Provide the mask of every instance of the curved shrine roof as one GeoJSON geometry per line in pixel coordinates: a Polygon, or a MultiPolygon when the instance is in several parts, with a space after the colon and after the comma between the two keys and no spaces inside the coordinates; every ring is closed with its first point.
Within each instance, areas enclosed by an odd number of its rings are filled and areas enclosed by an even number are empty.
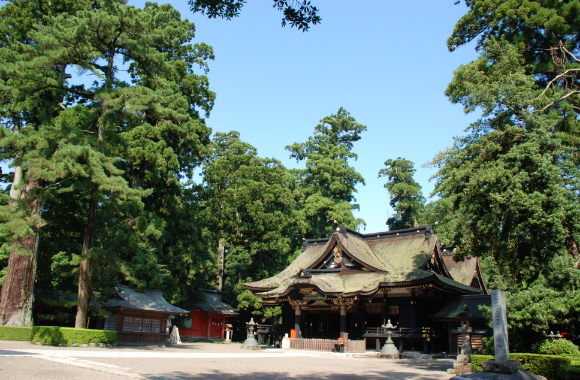
{"type": "Polygon", "coordinates": [[[140,310],[144,310],[162,312],[170,314],[188,314],[189,311],[174,306],[165,300],[160,290],[154,289],[145,289],[142,293],[126,285],[117,285],[117,297],[109,300],[103,305],[99,305],[106,308],[120,307],[140,310]]]}
{"type": "Polygon", "coordinates": [[[314,287],[328,295],[362,295],[373,294],[381,287],[392,287],[427,284],[431,283],[459,294],[481,294],[481,289],[474,288],[447,277],[445,271],[438,273],[428,269],[430,262],[442,261],[438,239],[431,226],[427,226],[375,234],[362,234],[337,224],[330,239],[305,240],[303,247],[303,252],[283,271],[277,275],[263,280],[245,284],[246,288],[258,292],[260,297],[269,298],[285,296],[293,289],[303,287],[314,287]],[[352,270],[348,268],[320,269],[321,260],[329,260],[328,256],[335,246],[345,250],[344,254],[363,266],[362,270],[352,270]]]}

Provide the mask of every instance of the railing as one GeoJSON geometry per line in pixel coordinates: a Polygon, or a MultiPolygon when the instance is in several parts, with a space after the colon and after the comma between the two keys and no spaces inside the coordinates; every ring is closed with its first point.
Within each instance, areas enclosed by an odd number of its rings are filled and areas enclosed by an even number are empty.
{"type": "Polygon", "coordinates": [[[290,340],[290,349],[299,349],[321,351],[333,351],[338,344],[339,346],[339,341],[331,339],[309,339],[295,338],[290,340]]]}
{"type": "Polygon", "coordinates": [[[320,351],[329,351],[354,352],[366,352],[366,344],[364,340],[349,340],[319,339],[311,339],[295,338],[290,340],[290,349],[298,349],[320,351]]]}

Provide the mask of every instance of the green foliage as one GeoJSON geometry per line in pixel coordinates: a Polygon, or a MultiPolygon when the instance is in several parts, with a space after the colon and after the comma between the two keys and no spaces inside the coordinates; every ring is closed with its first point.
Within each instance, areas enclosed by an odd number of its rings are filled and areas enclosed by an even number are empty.
{"type": "Polygon", "coordinates": [[[566,377],[564,378],[567,380],[580,380],[580,360],[572,360],[565,370],[566,377]]]}
{"type": "Polygon", "coordinates": [[[458,245],[457,255],[462,256],[468,253],[482,257],[482,264],[489,288],[508,289],[507,304],[512,350],[526,352],[540,339],[542,330],[575,331],[580,328],[578,311],[580,276],[577,263],[580,258],[578,251],[580,213],[578,198],[578,172],[577,147],[570,133],[575,127],[575,114],[566,108],[567,99],[561,99],[564,84],[556,80],[545,93],[539,78],[547,78],[531,72],[525,44],[512,42],[509,36],[496,35],[480,42],[481,55],[478,60],[458,68],[446,92],[452,102],[462,104],[467,113],[479,108],[483,116],[468,128],[466,137],[457,138],[453,147],[439,154],[431,163],[438,168],[435,194],[452,206],[446,232],[458,245]]]}
{"type": "Polygon", "coordinates": [[[422,194],[420,185],[412,178],[416,171],[412,162],[400,157],[395,160],[390,159],[384,162],[386,168],[379,170],[379,177],[387,177],[388,181],[384,186],[388,191],[391,197],[390,204],[397,214],[391,217],[387,221],[390,230],[409,228],[420,222],[419,220],[425,206],[425,199],[422,194]]]}
{"type": "Polygon", "coordinates": [[[0,340],[17,341],[30,341],[32,332],[32,327],[16,327],[0,326],[0,340]]]}
{"type": "MultiPolygon", "coordinates": [[[[510,360],[519,361],[522,363],[523,370],[533,374],[543,376],[550,380],[555,379],[560,379],[565,372],[570,362],[570,359],[558,356],[532,354],[516,353],[510,353],[510,360]]],[[[494,359],[494,357],[490,355],[472,355],[471,358],[473,372],[482,371],[482,364],[488,360],[494,359]]]]}
{"type": "Polygon", "coordinates": [[[248,291],[244,291],[241,282],[254,281],[272,276],[284,269],[301,243],[297,237],[302,236],[307,227],[301,215],[297,210],[297,178],[277,160],[258,157],[255,148],[240,140],[238,132],[216,133],[212,146],[211,158],[204,165],[204,203],[203,220],[207,227],[206,236],[211,239],[216,250],[218,241],[223,238],[225,250],[224,271],[225,289],[229,299],[235,302],[235,297],[242,293],[238,298],[240,308],[256,307],[256,297],[248,291]]]}
{"type": "Polygon", "coordinates": [[[520,361],[524,370],[530,373],[546,377],[548,379],[560,379],[571,359],[557,356],[543,355],[516,353],[510,353],[510,360],[520,361]]]}
{"type": "Polygon", "coordinates": [[[479,371],[483,371],[482,366],[482,365],[485,361],[494,359],[494,356],[490,355],[471,355],[472,371],[474,372],[479,371]]]}
{"type": "MultiPolygon", "coordinates": [[[[53,1],[48,4],[16,1],[1,8],[5,18],[0,26],[25,43],[10,39],[0,54],[2,113],[5,128],[0,136],[1,157],[25,168],[24,184],[34,177],[40,185],[33,197],[44,201],[43,227],[40,231],[37,285],[42,288],[56,287],[59,294],[69,294],[77,285],[79,263],[87,258],[90,262],[90,289],[93,298],[105,298],[114,292],[114,285],[124,281],[140,289],[147,287],[161,288],[169,302],[190,306],[197,301],[196,289],[207,283],[213,268],[202,233],[203,223],[200,219],[200,189],[189,182],[195,169],[207,155],[210,131],[199,113],[209,116],[215,99],[207,77],[207,61],[214,58],[212,48],[204,43],[193,44],[195,27],[170,5],[147,3],[143,9],[127,6],[124,1],[53,1]],[[96,232],[86,258],[80,255],[88,221],[88,203],[98,200],[96,232]],[[66,72],[73,67],[79,75],[91,74],[98,79],[91,85],[70,84],[66,72]],[[30,17],[26,31],[14,20],[30,17]],[[128,70],[130,79],[119,75],[128,70]]],[[[23,203],[17,213],[6,207],[0,218],[4,224],[0,230],[17,237],[33,234],[23,203]]],[[[51,306],[69,307],[68,297],[55,297],[62,305],[53,304],[42,294],[40,300],[51,306]]],[[[61,318],[54,313],[43,317],[55,319],[61,318]]]]}
{"type": "Polygon", "coordinates": [[[54,345],[60,344],[69,346],[75,343],[79,344],[100,343],[112,343],[116,342],[117,336],[117,331],[73,328],[45,326],[36,326],[32,328],[32,335],[29,340],[33,343],[39,342],[43,344],[54,345]]]}
{"type": "Polygon", "coordinates": [[[554,355],[568,357],[573,357],[580,358],[580,351],[576,345],[570,341],[566,339],[545,339],[539,346],[537,352],[544,355],[554,355]]]}
{"type": "Polygon", "coordinates": [[[306,238],[322,238],[328,236],[335,220],[350,228],[355,229],[364,224],[363,220],[354,218],[352,210],[358,210],[360,206],[355,203],[356,185],[365,181],[362,175],[349,165],[348,160],[358,158],[357,154],[352,152],[354,142],[359,141],[361,132],[366,131],[366,127],[358,122],[344,109],[340,108],[336,114],[323,118],[316,127],[314,134],[304,143],[296,143],[286,148],[297,161],[306,161],[306,169],[295,171],[300,177],[300,206],[310,227],[306,238]]]}
{"type": "MultiPolygon", "coordinates": [[[[300,30],[307,31],[312,23],[313,26],[317,24],[322,20],[318,14],[318,9],[307,0],[274,0],[273,7],[283,12],[282,26],[289,22],[292,27],[296,27],[300,30]]],[[[233,0],[187,0],[192,12],[200,12],[207,15],[210,18],[223,18],[230,19],[234,17],[238,17],[245,1],[233,0]]]]}

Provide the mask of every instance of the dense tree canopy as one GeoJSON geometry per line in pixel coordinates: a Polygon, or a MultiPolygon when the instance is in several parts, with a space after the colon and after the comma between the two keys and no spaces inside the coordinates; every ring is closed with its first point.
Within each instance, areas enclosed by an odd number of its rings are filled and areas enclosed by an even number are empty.
{"type": "Polygon", "coordinates": [[[387,182],[384,186],[388,191],[391,198],[390,203],[391,207],[395,210],[396,214],[388,219],[386,223],[390,230],[409,228],[419,224],[425,206],[425,199],[422,194],[421,187],[412,177],[416,171],[412,162],[400,157],[394,160],[389,158],[384,164],[387,166],[379,171],[379,177],[387,177],[387,182]]]}
{"type": "Polygon", "coordinates": [[[205,165],[203,173],[205,186],[203,218],[214,248],[221,239],[225,248],[224,269],[224,290],[233,301],[240,294],[241,307],[245,308],[251,305],[258,307],[257,298],[248,291],[243,292],[242,283],[271,277],[285,268],[302,242],[300,238],[308,228],[297,206],[298,191],[297,186],[297,177],[274,159],[260,158],[255,148],[239,139],[239,133],[233,131],[227,134],[216,133],[213,141],[211,157],[205,165]]]}
{"type": "Polygon", "coordinates": [[[452,102],[462,104],[467,112],[479,109],[483,116],[468,128],[467,135],[456,139],[453,147],[439,154],[432,162],[438,169],[435,194],[442,198],[449,236],[459,245],[456,253],[460,256],[469,253],[481,256],[490,287],[508,290],[508,318],[514,331],[510,340],[515,349],[529,351],[541,330],[556,329],[576,331],[580,328],[578,306],[580,280],[578,244],[580,240],[578,232],[580,217],[578,182],[578,96],[577,87],[578,19],[579,1],[466,1],[469,11],[457,24],[448,44],[450,51],[477,38],[480,59],[458,68],[446,92],[452,102]]]}
{"type": "Polygon", "coordinates": [[[354,142],[358,141],[362,132],[366,131],[366,126],[359,124],[345,109],[340,108],[336,114],[323,118],[315,128],[314,134],[304,143],[295,143],[285,148],[291,152],[291,157],[299,161],[306,161],[306,169],[295,171],[301,177],[300,192],[301,200],[306,219],[310,226],[307,238],[319,238],[326,237],[330,231],[333,221],[337,220],[350,228],[356,229],[365,222],[355,218],[352,211],[359,209],[354,196],[356,192],[356,186],[360,183],[364,184],[364,178],[349,163],[349,159],[357,160],[357,154],[352,151],[354,142]]]}

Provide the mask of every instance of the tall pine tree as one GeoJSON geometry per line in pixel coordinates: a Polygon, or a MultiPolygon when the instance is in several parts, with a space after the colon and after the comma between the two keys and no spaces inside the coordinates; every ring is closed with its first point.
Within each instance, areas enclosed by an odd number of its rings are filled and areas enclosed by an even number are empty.
{"type": "Polygon", "coordinates": [[[302,209],[310,228],[307,234],[307,238],[320,238],[328,236],[334,219],[353,229],[357,229],[364,221],[355,218],[352,210],[358,210],[359,206],[354,196],[357,184],[364,183],[364,178],[349,163],[350,158],[355,160],[358,156],[352,151],[354,142],[358,141],[362,132],[366,131],[366,126],[359,123],[343,108],[339,108],[337,114],[323,118],[315,128],[314,134],[304,143],[296,143],[286,148],[297,161],[306,161],[306,169],[295,171],[301,177],[300,192],[302,209]]]}
{"type": "Polygon", "coordinates": [[[390,204],[397,214],[389,218],[386,223],[390,230],[400,229],[413,227],[421,222],[421,215],[425,206],[425,198],[423,197],[420,184],[415,181],[413,176],[416,171],[412,162],[400,157],[394,160],[390,159],[384,162],[386,168],[379,170],[379,177],[387,177],[387,182],[384,186],[388,191],[391,197],[390,204]]]}

